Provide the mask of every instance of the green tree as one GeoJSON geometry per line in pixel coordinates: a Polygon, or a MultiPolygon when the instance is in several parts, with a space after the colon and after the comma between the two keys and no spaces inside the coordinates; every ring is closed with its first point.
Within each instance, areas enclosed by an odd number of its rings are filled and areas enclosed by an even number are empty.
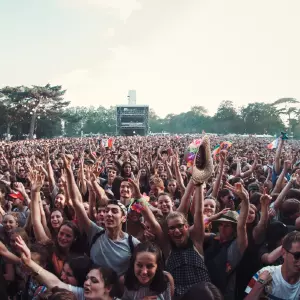
{"type": "Polygon", "coordinates": [[[223,133],[243,133],[244,130],[242,121],[232,101],[226,100],[221,102],[215,115],[214,116],[214,120],[215,122],[213,126],[213,130],[214,132],[223,133]]]}
{"type": "MultiPolygon", "coordinates": [[[[24,123],[29,122],[28,135],[30,139],[32,139],[37,125],[37,120],[41,118],[46,119],[46,118],[55,119],[58,123],[63,110],[70,103],[62,98],[65,93],[61,86],[52,86],[49,83],[45,86],[37,86],[27,87],[23,86],[15,87],[6,87],[0,90],[4,102],[7,108],[7,132],[9,132],[11,125],[22,122],[24,123]]],[[[22,132],[25,127],[25,124],[21,124],[20,127],[22,132]]]]}
{"type": "Polygon", "coordinates": [[[83,128],[83,126],[86,120],[88,112],[88,108],[84,107],[80,107],[78,106],[76,107],[69,107],[65,110],[63,115],[62,117],[65,123],[65,132],[66,136],[73,137],[77,137],[81,135],[81,132],[83,128]]]}
{"type": "Polygon", "coordinates": [[[298,100],[294,98],[281,98],[270,104],[275,107],[276,107],[277,111],[281,114],[286,116],[287,118],[288,128],[289,134],[294,131],[295,127],[298,123],[299,115],[300,115],[299,108],[297,108],[297,104],[299,104],[298,100]]]}
{"type": "Polygon", "coordinates": [[[206,108],[202,106],[192,106],[191,108],[191,112],[192,112],[196,115],[207,115],[208,112],[206,108]]]}
{"type": "Polygon", "coordinates": [[[250,103],[245,107],[241,108],[241,116],[244,122],[245,132],[252,134],[275,134],[284,129],[284,125],[276,108],[272,105],[263,103],[256,102],[254,103],[250,103]]]}
{"type": "Polygon", "coordinates": [[[25,88],[23,102],[28,108],[31,118],[29,132],[29,138],[32,139],[36,128],[36,120],[42,116],[44,117],[57,118],[61,115],[62,110],[67,106],[68,106],[70,102],[63,99],[63,95],[65,94],[66,90],[62,90],[62,86],[51,86],[49,83],[45,86],[34,86],[31,88],[25,88]]]}
{"type": "Polygon", "coordinates": [[[20,104],[23,98],[22,92],[25,88],[23,86],[13,87],[6,86],[0,90],[0,97],[2,109],[1,110],[2,116],[2,120],[5,122],[6,126],[6,136],[10,136],[11,132],[12,126],[15,126],[21,122],[25,118],[25,111],[24,107],[20,104]]]}

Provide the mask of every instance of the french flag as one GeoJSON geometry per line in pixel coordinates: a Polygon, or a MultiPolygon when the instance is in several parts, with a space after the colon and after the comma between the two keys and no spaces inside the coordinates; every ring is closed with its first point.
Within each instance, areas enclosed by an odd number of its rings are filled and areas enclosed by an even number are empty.
{"type": "Polygon", "coordinates": [[[277,139],[272,142],[273,143],[268,144],[267,148],[270,150],[275,149],[277,149],[278,145],[278,143],[279,139],[277,137],[277,139]]]}

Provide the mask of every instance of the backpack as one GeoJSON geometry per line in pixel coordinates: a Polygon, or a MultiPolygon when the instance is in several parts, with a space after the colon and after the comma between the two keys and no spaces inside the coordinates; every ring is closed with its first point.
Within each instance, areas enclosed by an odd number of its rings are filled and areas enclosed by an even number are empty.
{"type": "MultiPolygon", "coordinates": [[[[90,251],[92,247],[93,246],[97,239],[105,233],[105,230],[102,230],[98,232],[93,236],[90,246],[90,251]]],[[[128,235],[128,242],[130,249],[131,254],[133,254],[134,250],[133,238],[132,235],[128,235]]]]}

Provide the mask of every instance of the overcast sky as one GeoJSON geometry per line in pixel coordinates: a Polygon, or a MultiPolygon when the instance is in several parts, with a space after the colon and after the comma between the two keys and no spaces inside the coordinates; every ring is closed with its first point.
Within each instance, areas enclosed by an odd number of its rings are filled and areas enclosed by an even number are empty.
{"type": "Polygon", "coordinates": [[[147,104],[162,116],[171,113],[186,111],[193,105],[203,105],[213,114],[222,100],[232,100],[237,106],[256,101],[270,102],[282,97],[294,97],[300,99],[300,44],[299,40],[300,22],[300,0],[294,0],[128,0],[0,0],[0,86],[13,85],[28,85],[61,84],[67,91],[66,97],[74,105],[102,105],[106,106],[126,103],[129,89],[135,89],[137,93],[137,104],[147,104]]]}

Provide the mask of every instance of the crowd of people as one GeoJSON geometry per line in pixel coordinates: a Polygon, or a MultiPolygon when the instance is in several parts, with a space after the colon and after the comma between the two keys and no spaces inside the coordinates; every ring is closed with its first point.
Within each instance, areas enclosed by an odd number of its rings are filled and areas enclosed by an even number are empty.
{"type": "Polygon", "coordinates": [[[110,300],[114,299],[135,300],[185,300],[192,299],[211,300],[300,299],[300,163],[299,142],[290,140],[283,134],[280,138],[276,149],[267,149],[269,141],[259,138],[230,137],[231,147],[220,151],[217,156],[211,153],[217,144],[230,139],[225,136],[199,136],[201,143],[192,165],[187,165],[187,148],[196,137],[187,136],[115,137],[109,147],[99,138],[60,139],[7,142],[0,142],[0,263],[0,299],[29,300],[47,299],[56,300],[110,300]]]}

